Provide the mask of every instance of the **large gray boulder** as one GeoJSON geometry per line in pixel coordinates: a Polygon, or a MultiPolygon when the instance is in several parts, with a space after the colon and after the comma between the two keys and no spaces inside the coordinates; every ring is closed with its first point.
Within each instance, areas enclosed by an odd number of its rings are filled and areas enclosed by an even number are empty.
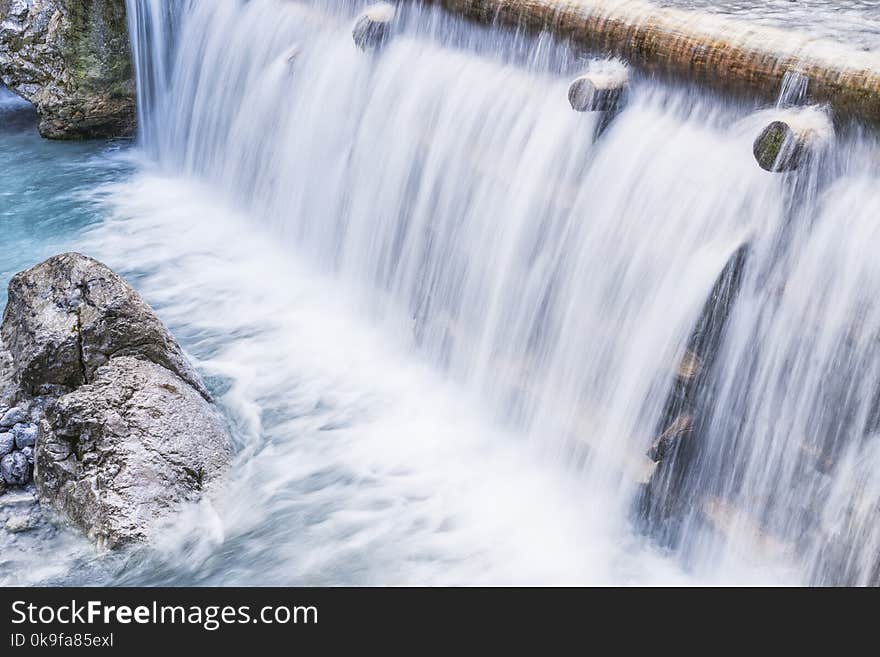
{"type": "Polygon", "coordinates": [[[8,300],[0,334],[11,355],[20,388],[33,396],[57,388],[68,390],[92,381],[96,370],[115,356],[133,355],[155,362],[170,370],[194,387],[208,400],[208,394],[200,378],[190,365],[176,341],[149,307],[121,277],[100,262],[77,253],[66,253],[54,257],[13,277],[8,287],[8,300]]]}
{"type": "Polygon", "coordinates": [[[123,279],[99,262],[74,252],[54,257],[12,278],[9,287],[9,299],[0,332],[9,355],[0,365],[0,377],[13,391],[0,400],[1,422],[12,426],[1,431],[13,435],[13,448],[4,455],[0,470],[0,489],[28,485],[32,471],[41,505],[82,530],[99,545],[109,548],[150,539],[157,522],[184,503],[197,499],[221,474],[231,459],[231,445],[224,421],[180,347],[149,306],[123,279]]]}
{"type": "Polygon", "coordinates": [[[35,105],[40,117],[40,133],[46,137],[67,139],[128,136],[134,133],[135,124],[136,90],[127,29],[125,0],[0,0],[0,75],[8,87],[35,105]]]}
{"type": "Polygon", "coordinates": [[[111,548],[133,541],[148,540],[154,523],[183,501],[192,501],[223,472],[231,454],[223,418],[194,388],[168,369],[148,361],[126,356],[115,358],[97,370],[94,381],[60,398],[41,424],[42,433],[36,453],[38,499],[63,514],[99,544],[111,548]]]}

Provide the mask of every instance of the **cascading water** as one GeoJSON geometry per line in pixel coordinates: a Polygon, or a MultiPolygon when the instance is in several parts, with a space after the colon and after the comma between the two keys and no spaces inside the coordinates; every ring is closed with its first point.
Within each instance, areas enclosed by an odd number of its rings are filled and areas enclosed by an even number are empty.
{"type": "MultiPolygon", "coordinates": [[[[878,384],[876,295],[879,274],[870,252],[879,237],[873,219],[877,211],[876,172],[867,170],[876,145],[870,142],[853,148],[842,159],[843,169],[816,202],[791,218],[800,223],[783,249],[768,249],[746,268],[740,301],[732,314],[728,337],[720,356],[712,415],[701,438],[706,442],[690,465],[685,499],[693,501],[681,540],[688,541],[694,514],[707,514],[712,522],[724,524],[729,544],[699,545],[706,554],[716,554],[724,548],[788,558],[802,563],[806,580],[817,584],[878,584],[880,484],[878,477],[878,384]]],[[[764,247],[777,243],[769,238],[764,247]]]]}
{"type": "Polygon", "coordinates": [[[157,547],[93,564],[88,576],[122,583],[364,583],[875,582],[880,451],[876,437],[876,269],[871,262],[874,143],[863,135],[842,135],[833,151],[796,173],[773,177],[755,166],[751,140],[778,108],[758,115],[708,96],[636,79],[628,107],[594,144],[594,117],[570,111],[566,84],[583,63],[557,43],[467,26],[438,11],[406,4],[402,28],[380,53],[362,53],[352,44],[351,25],[362,2],[244,2],[198,3],[128,0],[141,102],[142,173],[102,193],[113,216],[86,238],[89,249],[132,277],[195,355],[235,426],[240,451],[226,491],[186,512],[157,547]],[[692,448],[658,467],[645,455],[663,424],[677,373],[720,274],[746,251],[739,289],[715,348],[692,448]]]}

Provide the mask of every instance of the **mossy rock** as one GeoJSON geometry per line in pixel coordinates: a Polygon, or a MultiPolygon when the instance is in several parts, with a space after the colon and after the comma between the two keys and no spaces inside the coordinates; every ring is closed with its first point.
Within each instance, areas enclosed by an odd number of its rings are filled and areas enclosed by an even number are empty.
{"type": "Polygon", "coordinates": [[[34,104],[40,117],[40,133],[49,138],[70,139],[126,137],[135,133],[136,87],[129,41],[125,0],[46,0],[40,3],[14,7],[10,0],[0,0],[0,14],[5,17],[4,29],[0,34],[0,67],[5,85],[34,104]]]}
{"type": "Polygon", "coordinates": [[[765,170],[771,172],[789,171],[797,168],[800,149],[797,139],[788,124],[782,121],[774,121],[764,128],[755,141],[753,147],[753,154],[760,167],[765,170]]]}

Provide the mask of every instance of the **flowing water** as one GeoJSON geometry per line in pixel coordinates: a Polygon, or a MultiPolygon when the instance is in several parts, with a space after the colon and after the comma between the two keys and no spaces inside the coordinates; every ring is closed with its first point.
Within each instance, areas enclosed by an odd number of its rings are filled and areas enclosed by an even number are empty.
{"type": "MultiPolygon", "coordinates": [[[[57,240],[101,258],[132,280],[189,350],[231,422],[238,454],[223,493],[181,513],[154,547],[98,559],[75,537],[50,556],[55,570],[17,571],[12,581],[143,584],[503,584],[871,583],[877,578],[880,443],[876,404],[879,270],[870,252],[877,241],[877,143],[854,128],[842,128],[833,148],[795,173],[776,177],[757,168],[750,149],[755,134],[778,113],[637,79],[626,109],[595,142],[595,117],[570,111],[566,85],[584,63],[560,44],[466,25],[436,10],[407,5],[400,30],[380,53],[365,54],[352,45],[351,24],[364,3],[264,1],[210,3],[128,0],[140,90],[141,132],[132,173],[130,151],[105,163],[112,184],[81,175],[93,194],[69,196],[75,230],[57,240]],[[737,293],[716,341],[698,405],[700,422],[682,453],[656,466],[645,454],[667,420],[670,391],[718,280],[737,261],[737,293]]],[[[53,249],[29,246],[18,259],[3,255],[10,271],[53,249]]]]}
{"type": "Polygon", "coordinates": [[[759,25],[766,25],[809,32],[813,36],[857,46],[865,50],[875,51],[880,49],[880,5],[874,0],[655,0],[657,4],[720,14],[759,25]]]}
{"type": "Polygon", "coordinates": [[[0,278],[4,282],[0,289],[0,304],[6,306],[6,281],[16,272],[56,252],[63,247],[87,225],[101,221],[101,214],[96,214],[94,205],[83,196],[100,185],[119,178],[130,168],[121,154],[125,146],[122,142],[60,143],[41,139],[35,130],[36,114],[31,106],[0,85],[0,210],[2,237],[0,244],[0,278]]]}

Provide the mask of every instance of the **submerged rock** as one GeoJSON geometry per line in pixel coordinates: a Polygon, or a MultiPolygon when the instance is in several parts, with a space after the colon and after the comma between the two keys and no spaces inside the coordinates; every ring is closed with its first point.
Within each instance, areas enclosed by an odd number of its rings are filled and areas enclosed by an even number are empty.
{"type": "Polygon", "coordinates": [[[388,2],[383,2],[368,7],[357,19],[352,31],[353,40],[358,48],[365,51],[381,48],[389,38],[396,14],[396,8],[388,2]]]}
{"type": "Polygon", "coordinates": [[[135,83],[127,29],[126,0],[0,0],[0,70],[4,84],[35,105],[40,117],[39,131],[45,137],[66,139],[131,136],[135,126],[135,83]]]}
{"type": "Polygon", "coordinates": [[[707,439],[707,418],[711,417],[712,390],[715,383],[714,368],[744,276],[751,246],[747,243],[740,246],[729,258],[707,298],[672,381],[658,428],[659,435],[647,450],[648,457],[658,464],[639,498],[639,510],[646,522],[646,529],[663,541],[673,545],[678,539],[682,524],[705,494],[699,487],[704,483],[694,473],[705,450],[712,449],[712,441],[707,439]]]}
{"type": "Polygon", "coordinates": [[[684,414],[675,419],[670,425],[654,442],[649,449],[647,454],[652,461],[659,462],[665,459],[691,431],[693,427],[693,421],[690,415],[684,414]]]}
{"type": "Polygon", "coordinates": [[[47,521],[37,501],[33,485],[21,488],[16,488],[4,495],[0,496],[0,551],[7,574],[10,569],[33,567],[32,563],[16,562],[16,554],[25,555],[39,549],[44,545],[44,541],[54,535],[56,531],[47,521]]]}
{"type": "Polygon", "coordinates": [[[28,514],[17,514],[9,517],[4,526],[5,530],[11,533],[19,533],[30,530],[33,525],[32,517],[28,514]]]}
{"type": "Polygon", "coordinates": [[[29,482],[32,469],[41,504],[85,532],[99,544],[110,548],[150,538],[154,524],[182,503],[193,500],[224,471],[231,457],[231,445],[225,424],[200,379],[169,332],[143,300],[123,279],[99,262],[74,252],[54,257],[12,278],[9,288],[9,299],[0,333],[11,355],[0,367],[0,376],[14,383],[14,405],[5,414],[20,422],[0,434],[12,436],[14,450],[2,457],[0,472],[4,485],[21,487],[29,482]]]}
{"type": "Polygon", "coordinates": [[[834,136],[834,129],[830,118],[824,108],[810,107],[789,109],[781,119],[772,121],[762,131],[753,143],[753,154],[761,169],[775,173],[793,171],[799,168],[807,158],[828,146],[834,136]]]}

